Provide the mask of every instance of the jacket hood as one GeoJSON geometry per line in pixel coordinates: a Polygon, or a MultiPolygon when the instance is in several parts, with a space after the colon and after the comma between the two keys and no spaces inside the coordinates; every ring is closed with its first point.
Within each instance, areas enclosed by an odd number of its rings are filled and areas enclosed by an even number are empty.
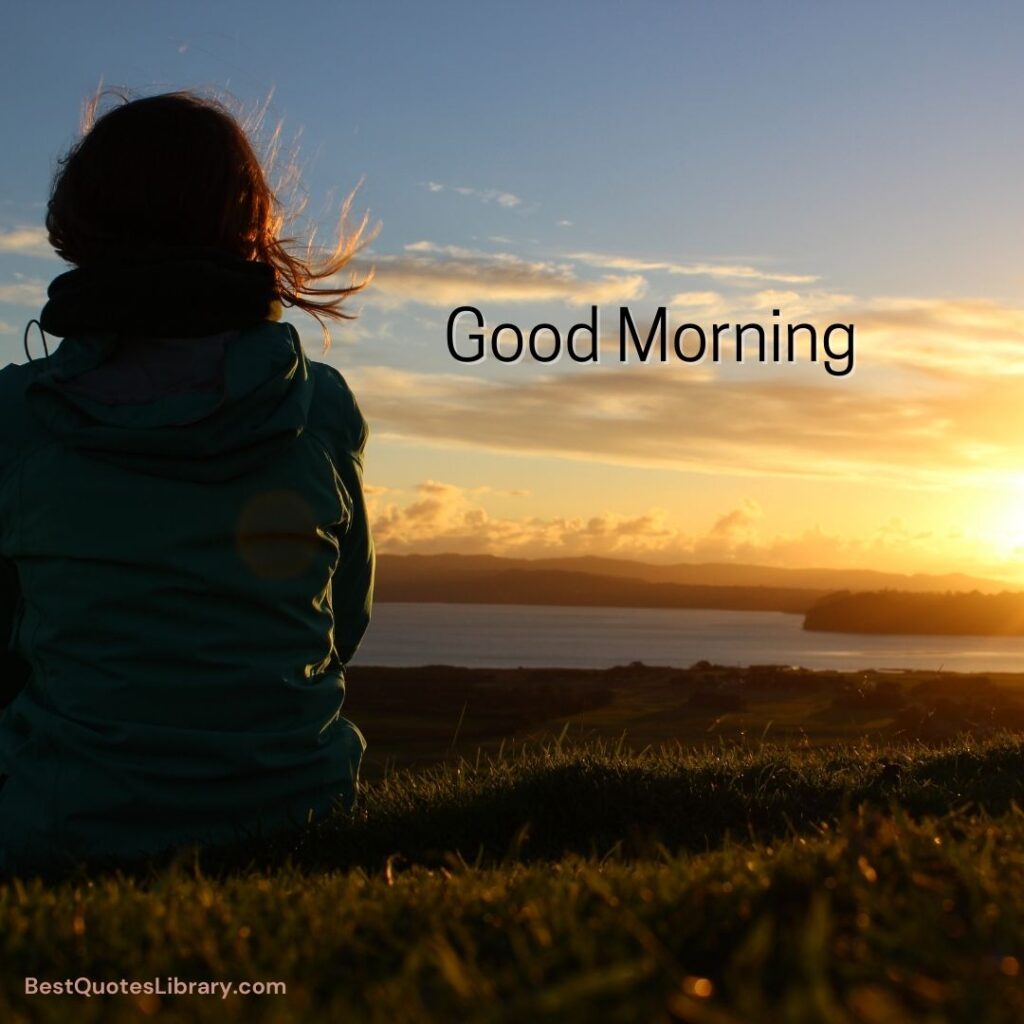
{"type": "Polygon", "coordinates": [[[32,413],[46,430],[85,455],[151,475],[197,480],[231,479],[251,471],[294,441],[307,425],[314,382],[296,330],[288,323],[267,321],[211,339],[187,339],[194,344],[213,341],[222,351],[222,363],[212,386],[158,390],[141,400],[115,401],[81,382],[99,376],[93,372],[116,361],[122,346],[146,342],[119,334],[93,334],[65,337],[28,386],[25,398],[32,413]]]}

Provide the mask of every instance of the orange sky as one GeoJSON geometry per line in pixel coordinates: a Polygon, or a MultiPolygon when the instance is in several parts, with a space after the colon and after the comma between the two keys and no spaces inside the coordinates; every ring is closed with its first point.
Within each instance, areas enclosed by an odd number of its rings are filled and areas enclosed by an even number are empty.
{"type": "MultiPolygon", "coordinates": [[[[70,47],[39,47],[49,27],[46,4],[11,25],[7,73],[19,100],[0,109],[9,149],[0,214],[0,358],[20,361],[23,324],[40,311],[48,281],[62,270],[41,229],[52,169],[74,137],[82,102],[101,81],[145,92],[197,86],[220,90],[282,128],[281,153],[296,153],[308,214],[293,233],[330,239],[341,198],[361,180],[353,211],[383,222],[371,253],[377,281],[355,304],[361,319],[337,327],[328,359],[348,377],[372,425],[367,474],[380,549],[478,551],[520,555],[595,553],[662,560],[727,559],[800,566],[863,566],[910,571],[969,571],[1024,582],[1024,255],[1019,228],[1024,212],[1024,134],[1015,130],[1013,100],[1022,93],[1021,5],[933,4],[681,4],[640,0],[630,5],[533,4],[404,5],[399,19],[388,6],[323,10],[302,30],[280,32],[278,12],[186,5],[166,22],[145,7],[68,6],[61,19],[70,47]],[[445,326],[453,306],[478,304],[489,322],[573,324],[598,303],[605,315],[604,356],[614,353],[617,307],[626,304],[639,320],[669,306],[674,321],[733,321],[770,317],[856,324],[856,370],[833,378],[821,366],[647,365],[460,366],[446,352],[445,326]]],[[[291,316],[312,358],[321,356],[317,325],[291,316]]]]}
{"type": "MultiPolygon", "coordinates": [[[[737,560],[789,565],[865,566],[904,571],[969,571],[1020,581],[1024,557],[1022,442],[1024,435],[1024,362],[1016,366],[1012,356],[1024,335],[1024,310],[981,299],[857,298],[847,294],[791,285],[786,290],[698,293],[689,309],[684,295],[620,300],[639,310],[670,302],[674,322],[764,317],[765,305],[779,303],[790,319],[856,324],[857,368],[846,378],[829,377],[820,364],[623,365],[612,359],[595,366],[460,366],[444,353],[444,310],[438,310],[435,364],[420,370],[368,365],[348,373],[375,428],[369,463],[377,533],[383,551],[482,551],[509,555],[610,554],[654,560],[737,560]]],[[[500,311],[501,317],[530,324],[525,308],[510,301],[508,281],[491,297],[485,275],[474,283],[462,256],[460,294],[500,311]]],[[[408,292],[415,268],[403,268],[400,285],[391,281],[387,261],[378,268],[377,290],[384,298],[408,292]]],[[[561,325],[578,321],[580,310],[566,306],[561,325]]],[[[529,296],[537,289],[533,280],[522,285],[529,296]]],[[[428,274],[444,273],[441,260],[428,274]]]]}

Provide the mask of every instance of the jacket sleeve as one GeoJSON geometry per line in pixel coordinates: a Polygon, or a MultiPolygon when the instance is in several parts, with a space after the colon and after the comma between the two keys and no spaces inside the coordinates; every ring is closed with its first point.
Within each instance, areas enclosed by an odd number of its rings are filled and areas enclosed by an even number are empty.
{"type": "Polygon", "coordinates": [[[356,401],[343,376],[328,364],[316,363],[313,369],[317,379],[311,424],[331,452],[335,467],[349,499],[349,521],[337,530],[339,560],[331,582],[331,605],[334,622],[334,644],[340,664],[346,665],[355,654],[369,623],[372,610],[375,569],[375,553],[363,490],[363,464],[369,429],[356,401]]]}
{"type": "Polygon", "coordinates": [[[340,539],[340,558],[332,583],[332,607],[335,624],[335,644],[341,664],[346,665],[355,654],[369,623],[372,609],[375,569],[375,552],[364,497],[362,479],[362,463],[365,434],[359,450],[339,459],[337,468],[351,500],[351,514],[348,528],[340,539]]]}
{"type": "Polygon", "coordinates": [[[14,698],[27,681],[30,673],[30,666],[21,656],[10,649],[15,616],[20,598],[20,585],[15,565],[10,559],[0,557],[0,709],[6,707],[14,698]]]}

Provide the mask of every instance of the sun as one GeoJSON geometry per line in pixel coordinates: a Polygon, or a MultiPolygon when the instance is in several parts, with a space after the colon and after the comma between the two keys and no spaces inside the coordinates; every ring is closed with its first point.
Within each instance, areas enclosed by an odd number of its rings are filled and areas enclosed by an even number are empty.
{"type": "Polygon", "coordinates": [[[1005,560],[1020,563],[1020,568],[1024,573],[1024,473],[1014,473],[1007,476],[1005,486],[985,501],[985,509],[979,516],[977,523],[981,537],[996,555],[1005,560]]]}

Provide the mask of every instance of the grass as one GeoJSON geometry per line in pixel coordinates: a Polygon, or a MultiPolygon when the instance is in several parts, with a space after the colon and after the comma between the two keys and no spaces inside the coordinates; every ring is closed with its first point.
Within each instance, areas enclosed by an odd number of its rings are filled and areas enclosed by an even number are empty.
{"type": "Polygon", "coordinates": [[[766,745],[627,751],[610,744],[557,745],[391,776],[368,787],[358,813],[249,847],[192,853],[127,871],[84,870],[62,879],[10,879],[0,883],[0,1020],[163,1021],[604,1021],[787,1022],[1018,1021],[1024,1018],[1024,785],[1024,737],[1008,734],[979,741],[963,738],[943,746],[855,744],[798,751],[766,745]],[[24,995],[25,978],[284,980],[288,994],[244,997],[114,995],[91,998],[24,995]]]}
{"type": "Polygon", "coordinates": [[[374,782],[395,766],[423,768],[455,752],[473,759],[480,748],[494,756],[502,744],[551,742],[567,725],[573,737],[615,743],[625,730],[635,745],[704,747],[709,741],[742,744],[765,737],[782,744],[821,745],[849,742],[947,741],[967,731],[979,737],[1006,728],[1024,730],[1024,673],[983,675],[933,671],[815,671],[774,666],[739,668],[700,662],[688,669],[634,663],[605,670],[528,669],[474,669],[434,666],[400,669],[357,667],[351,670],[345,711],[371,739],[362,770],[374,782]]]}

